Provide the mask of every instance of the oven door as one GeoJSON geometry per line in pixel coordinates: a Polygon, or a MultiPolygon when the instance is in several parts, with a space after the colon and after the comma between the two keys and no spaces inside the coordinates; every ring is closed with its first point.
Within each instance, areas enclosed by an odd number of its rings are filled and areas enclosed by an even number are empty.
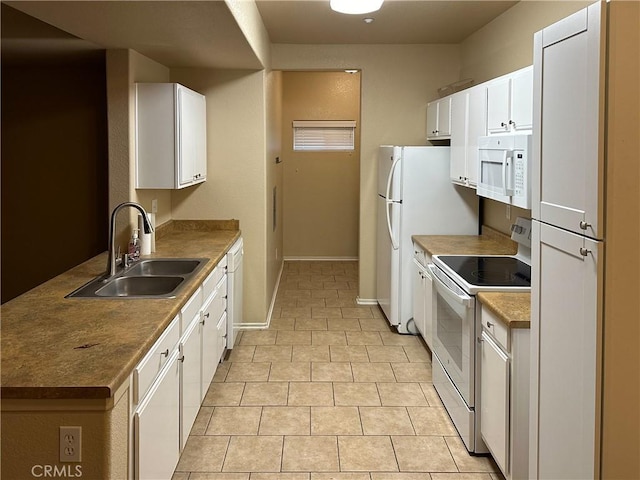
{"type": "Polygon", "coordinates": [[[433,282],[433,340],[434,350],[444,369],[469,408],[474,408],[475,366],[475,297],[467,294],[445,274],[433,265],[429,265],[433,282]]]}

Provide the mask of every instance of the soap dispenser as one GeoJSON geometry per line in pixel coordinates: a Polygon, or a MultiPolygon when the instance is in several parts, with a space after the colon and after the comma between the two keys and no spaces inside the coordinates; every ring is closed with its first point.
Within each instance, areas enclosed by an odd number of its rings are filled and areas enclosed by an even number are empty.
{"type": "Polygon", "coordinates": [[[139,229],[133,229],[132,236],[128,246],[128,253],[130,258],[135,261],[139,260],[140,256],[140,248],[139,229]]]}

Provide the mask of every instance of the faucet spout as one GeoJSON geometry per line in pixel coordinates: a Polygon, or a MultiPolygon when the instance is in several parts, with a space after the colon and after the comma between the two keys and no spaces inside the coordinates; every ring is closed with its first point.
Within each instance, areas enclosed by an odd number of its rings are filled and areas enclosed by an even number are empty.
{"type": "Polygon", "coordinates": [[[116,217],[119,211],[125,207],[131,207],[137,209],[142,215],[144,232],[148,234],[153,232],[154,229],[150,222],[146,211],[140,204],[133,202],[124,202],[115,207],[111,215],[109,232],[108,247],[108,258],[105,278],[110,278],[115,275],[116,265],[115,240],[116,217]]]}

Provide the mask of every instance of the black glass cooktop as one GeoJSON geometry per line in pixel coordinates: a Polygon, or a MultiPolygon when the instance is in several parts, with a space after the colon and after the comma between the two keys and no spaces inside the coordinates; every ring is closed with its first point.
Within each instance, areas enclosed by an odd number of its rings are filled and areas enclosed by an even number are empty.
{"type": "Polygon", "coordinates": [[[438,258],[442,261],[467,282],[468,284],[483,287],[531,287],[531,267],[525,263],[513,257],[503,256],[439,256],[438,258]]]}

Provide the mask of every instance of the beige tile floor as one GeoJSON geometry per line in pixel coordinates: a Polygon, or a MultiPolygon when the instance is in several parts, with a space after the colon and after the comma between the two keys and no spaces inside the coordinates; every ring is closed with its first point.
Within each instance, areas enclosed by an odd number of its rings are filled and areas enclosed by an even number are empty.
{"type": "Polygon", "coordinates": [[[469,456],[458,436],[431,383],[431,354],[418,337],[399,335],[391,330],[378,307],[359,306],[356,302],[358,275],[357,262],[286,262],[284,268],[269,329],[240,332],[235,348],[219,367],[199,413],[173,478],[179,480],[498,480],[503,478],[491,458],[469,456]]]}

